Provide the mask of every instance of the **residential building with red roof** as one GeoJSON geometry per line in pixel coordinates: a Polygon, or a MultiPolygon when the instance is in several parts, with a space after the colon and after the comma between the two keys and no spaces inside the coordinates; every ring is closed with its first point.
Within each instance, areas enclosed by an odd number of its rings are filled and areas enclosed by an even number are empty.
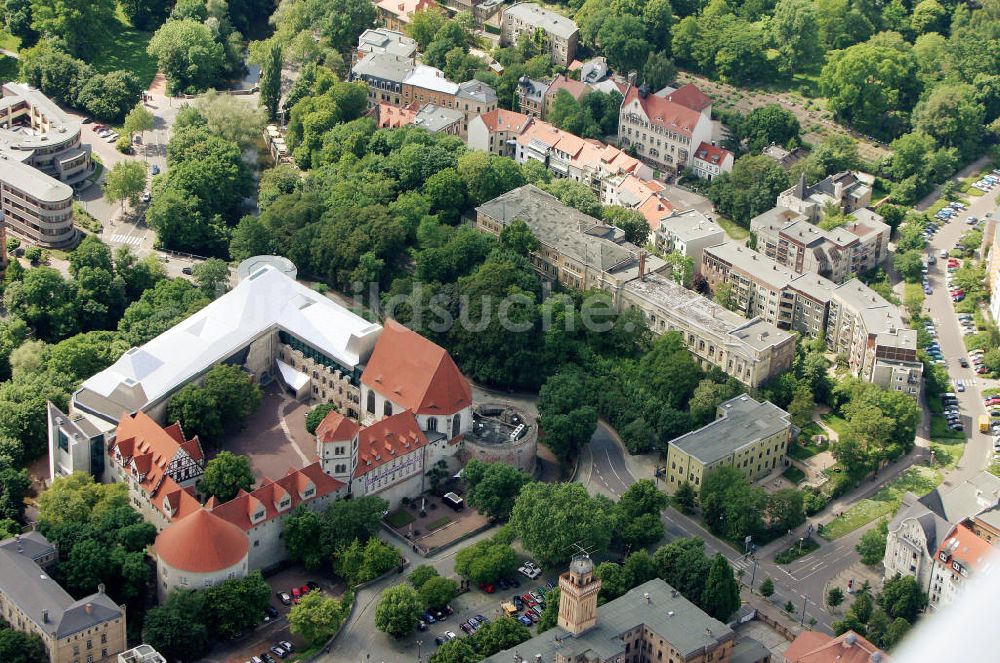
{"type": "Polygon", "coordinates": [[[133,414],[124,413],[120,420],[113,440],[108,447],[110,480],[123,482],[128,486],[131,501],[142,513],[145,519],[160,529],[200,508],[200,504],[193,494],[195,484],[204,473],[205,456],[197,436],[187,441],[178,422],[163,428],[144,412],[140,411],[133,414]]]}
{"type": "Polygon", "coordinates": [[[852,630],[836,637],[815,631],[806,631],[797,636],[784,653],[785,663],[888,663],[891,659],[881,650],[865,638],[852,630]]]}
{"type": "Polygon", "coordinates": [[[369,110],[369,114],[373,115],[379,128],[388,128],[393,129],[412,124],[419,110],[419,104],[414,103],[407,106],[395,106],[391,104],[383,102],[379,102],[376,106],[369,110]]]}
{"type": "Polygon", "coordinates": [[[704,143],[710,144],[712,131],[711,120],[711,101],[693,85],[687,85],[675,90],[668,89],[663,95],[650,93],[645,86],[637,87],[631,84],[625,92],[620,112],[619,135],[620,147],[631,149],[643,161],[670,174],[676,174],[685,168],[693,166],[697,148],[704,143]]]}
{"type": "Polygon", "coordinates": [[[285,519],[299,504],[306,504],[312,511],[321,511],[334,501],[347,494],[347,484],[325,474],[319,462],[315,462],[300,469],[290,469],[285,476],[275,481],[264,478],[258,487],[249,492],[241,490],[235,498],[222,504],[216,504],[211,499],[205,506],[211,513],[236,526],[247,536],[249,548],[249,569],[272,568],[286,557],[284,542],[281,537],[285,519]]]}
{"type": "Polygon", "coordinates": [[[999,551],[986,540],[976,535],[969,522],[963,522],[955,526],[936,552],[928,595],[928,605],[930,609],[935,610],[946,606],[955,601],[967,581],[978,574],[995,573],[997,560],[999,551]]]}
{"type": "Polygon", "coordinates": [[[733,153],[714,144],[703,142],[695,149],[692,167],[699,178],[710,180],[722,173],[731,172],[734,162],[734,157],[733,153]]]}
{"type": "Polygon", "coordinates": [[[565,90],[578,102],[592,90],[588,85],[580,81],[568,78],[564,74],[560,74],[555,77],[546,90],[544,96],[544,101],[542,109],[542,119],[546,119],[551,112],[556,94],[561,90],[565,90]]]}
{"type": "Polygon", "coordinates": [[[502,156],[513,157],[516,151],[516,137],[526,130],[533,120],[528,114],[501,109],[496,109],[471,119],[469,124],[467,144],[471,149],[483,151],[502,156]]]}
{"type": "Polygon", "coordinates": [[[415,12],[431,10],[441,11],[439,5],[432,0],[381,0],[376,3],[377,15],[381,23],[389,30],[403,32],[410,21],[415,12]]]}

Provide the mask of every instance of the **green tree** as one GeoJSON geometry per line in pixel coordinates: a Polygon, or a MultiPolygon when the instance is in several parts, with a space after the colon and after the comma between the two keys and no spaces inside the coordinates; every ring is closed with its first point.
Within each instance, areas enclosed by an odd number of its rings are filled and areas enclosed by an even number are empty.
{"type": "Polygon", "coordinates": [[[800,384],[794,389],[792,402],[788,405],[788,410],[791,415],[794,425],[801,428],[807,425],[813,418],[813,413],[815,409],[815,404],[812,388],[806,384],[800,384]]]}
{"type": "Polygon", "coordinates": [[[221,77],[225,62],[225,51],[208,26],[192,19],[168,21],[156,31],[149,43],[147,50],[149,54],[157,59],[158,69],[166,74],[169,94],[200,92],[216,83],[221,77]]]}
{"type": "Polygon", "coordinates": [[[305,423],[307,431],[311,434],[315,434],[319,425],[329,412],[338,410],[336,404],[327,402],[319,404],[313,407],[307,415],[305,423]]]}
{"type": "Polygon", "coordinates": [[[321,22],[321,34],[328,39],[332,48],[340,52],[347,52],[356,42],[357,36],[366,29],[374,25],[376,14],[375,6],[366,0],[336,0],[325,5],[325,20],[321,22]]]}
{"type": "Polygon", "coordinates": [[[289,625],[292,633],[301,637],[310,645],[314,646],[325,642],[335,634],[346,615],[341,601],[323,595],[317,592],[311,592],[301,599],[297,605],[293,605],[288,614],[289,625]]]}
{"type": "Polygon", "coordinates": [[[112,203],[121,202],[123,214],[126,202],[134,206],[139,203],[139,197],[146,187],[146,167],[142,162],[134,161],[120,161],[113,166],[106,176],[103,186],[105,199],[112,203]]]}
{"type": "Polygon", "coordinates": [[[416,590],[408,584],[397,584],[384,591],[375,611],[375,625],[379,630],[399,639],[411,633],[417,622],[419,616],[423,611],[421,600],[416,590]]]}
{"type": "Polygon", "coordinates": [[[458,586],[456,582],[450,578],[434,577],[426,580],[419,589],[419,593],[422,600],[426,606],[432,609],[441,609],[451,601],[458,593],[458,586]]]}
{"type": "Polygon", "coordinates": [[[733,570],[724,556],[720,554],[716,554],[709,571],[700,605],[709,614],[724,623],[728,622],[729,618],[740,606],[739,585],[733,575],[733,570]]]}
{"type": "Polygon", "coordinates": [[[678,507],[682,513],[687,514],[693,513],[696,500],[696,493],[694,487],[690,482],[685,480],[681,482],[674,494],[673,498],[674,502],[678,507]]]}
{"type": "Polygon", "coordinates": [[[283,540],[289,556],[292,560],[302,562],[306,568],[311,570],[319,568],[322,564],[326,556],[322,547],[316,544],[322,534],[323,523],[321,515],[311,510],[302,503],[284,520],[283,529],[283,540]]]}
{"type": "Polygon", "coordinates": [[[37,634],[18,631],[3,627],[0,631],[0,660],[10,663],[43,663],[49,659],[42,640],[37,634]]]}
{"type": "Polygon", "coordinates": [[[610,224],[624,231],[624,240],[641,247],[647,243],[651,231],[647,220],[639,211],[618,206],[606,206],[602,209],[601,217],[610,224]]]}
{"type": "Polygon", "coordinates": [[[774,584],[772,579],[768,577],[764,579],[759,588],[759,591],[762,596],[766,598],[770,598],[774,594],[775,590],[774,584]]]}
{"type": "Polygon", "coordinates": [[[124,131],[130,135],[137,133],[142,133],[153,129],[154,125],[154,115],[140,103],[134,106],[127,114],[124,120],[123,127],[124,131]]]}
{"type": "Polygon", "coordinates": [[[826,604],[831,608],[835,609],[844,602],[844,594],[840,587],[834,586],[828,591],[826,599],[826,604]]]}
{"type": "MultiPolygon", "coordinates": [[[[747,140],[747,150],[753,154],[758,154],[769,145],[774,144],[789,146],[798,141],[800,137],[800,125],[795,115],[777,104],[771,104],[752,110],[748,115],[737,122],[735,127],[740,140],[747,140]]],[[[802,0],[791,0],[793,4],[802,0]]]]}
{"type": "Polygon", "coordinates": [[[530,551],[545,565],[557,565],[568,560],[572,552],[572,543],[584,541],[591,551],[600,551],[606,549],[610,541],[613,516],[612,509],[602,500],[590,497],[582,485],[575,483],[550,484],[532,483],[525,486],[517,497],[511,516],[510,525],[520,538],[525,548],[530,551]]]}
{"type": "Polygon", "coordinates": [[[96,43],[106,36],[108,26],[114,23],[115,3],[111,0],[31,0],[32,29],[40,34],[59,38],[65,45],[69,53],[78,56],[86,55],[92,52],[96,43]]]}
{"type": "MultiPolygon", "coordinates": [[[[986,111],[984,106],[977,98],[977,91],[972,85],[958,83],[940,85],[933,88],[929,94],[917,104],[912,113],[912,123],[915,131],[922,131],[936,139],[943,146],[956,148],[964,158],[970,158],[981,150],[986,111]]],[[[925,0],[921,4],[933,2],[937,0],[925,0]]]]}
{"type": "Polygon", "coordinates": [[[406,26],[406,33],[416,41],[421,51],[424,53],[444,25],[446,18],[445,14],[435,8],[431,8],[415,12],[410,18],[410,22],[406,26]]]}
{"type": "Polygon", "coordinates": [[[118,5],[126,19],[136,28],[143,31],[150,31],[162,24],[169,14],[171,3],[167,0],[118,0],[118,5]]]}
{"type": "Polygon", "coordinates": [[[927,605],[927,595],[923,591],[915,578],[911,576],[902,576],[897,573],[895,577],[885,583],[877,601],[879,605],[891,619],[902,618],[911,623],[915,622],[918,615],[927,605]]]}
{"type": "Polygon", "coordinates": [[[775,6],[770,28],[771,35],[782,57],[783,65],[790,73],[810,66],[818,62],[822,56],[822,48],[819,36],[819,21],[814,5],[807,0],[779,0],[775,6]]]}
{"type": "Polygon", "coordinates": [[[206,463],[204,473],[198,484],[198,491],[206,495],[215,496],[221,504],[234,498],[240,490],[251,491],[255,481],[252,468],[248,457],[234,454],[228,451],[221,451],[217,456],[206,463]]]}
{"type": "Polygon", "coordinates": [[[254,256],[272,254],[274,241],[270,231],[265,224],[261,222],[259,217],[251,215],[245,215],[231,233],[229,248],[230,257],[238,262],[254,256]]]}
{"type": "Polygon", "coordinates": [[[54,269],[42,266],[28,270],[21,281],[9,284],[4,291],[4,302],[8,312],[19,316],[34,330],[36,338],[49,342],[53,342],[73,334],[78,330],[77,314],[79,303],[76,298],[76,290],[73,283],[67,281],[54,269]]]}
{"type": "Polygon", "coordinates": [[[514,221],[503,228],[500,235],[500,241],[503,246],[520,255],[527,256],[533,251],[538,248],[538,240],[524,221],[520,219],[515,219],[514,221]]]}
{"type": "Polygon", "coordinates": [[[281,73],[283,65],[282,50],[281,44],[274,40],[265,50],[260,64],[261,68],[260,85],[260,103],[266,110],[268,118],[272,120],[276,118],[281,96],[281,73]]]}
{"type": "Polygon", "coordinates": [[[639,70],[647,60],[649,54],[653,49],[652,45],[645,39],[646,27],[640,18],[627,15],[611,15],[603,22],[597,34],[597,42],[601,47],[608,60],[608,64],[618,71],[626,71],[639,70]]]}
{"type": "Polygon", "coordinates": [[[3,27],[13,36],[21,40],[22,47],[29,47],[37,41],[39,35],[32,29],[32,23],[31,0],[5,0],[2,5],[2,12],[0,12],[3,27]]]}
{"type": "Polygon", "coordinates": [[[436,649],[429,659],[429,663],[475,663],[482,660],[477,651],[471,643],[471,639],[465,638],[457,638],[443,643],[440,647],[436,649]]]}
{"type": "Polygon", "coordinates": [[[210,90],[197,100],[196,107],[205,121],[205,129],[212,135],[239,146],[240,150],[250,149],[258,143],[267,118],[265,112],[246,103],[239,97],[210,90]]]}
{"type": "Polygon", "coordinates": [[[356,539],[366,543],[379,530],[382,517],[389,507],[388,502],[376,496],[366,496],[349,500],[339,500],[327,507],[323,517],[323,528],[321,544],[327,556],[335,551],[348,546],[356,539]]]}
{"type": "Polygon", "coordinates": [[[515,552],[510,545],[492,540],[484,540],[458,551],[455,561],[455,571],[475,584],[494,583],[500,579],[513,573],[517,565],[515,552]]]}
{"type": "Polygon", "coordinates": [[[439,576],[439,574],[435,568],[429,565],[420,565],[413,569],[410,573],[408,577],[409,582],[419,591],[426,582],[431,579],[439,576]]]}
{"type": "Polygon", "coordinates": [[[463,470],[463,478],[468,489],[465,496],[467,503],[489,517],[504,519],[509,517],[516,498],[523,487],[531,481],[530,477],[512,466],[501,463],[485,463],[472,458],[463,470]]]}
{"type": "Polygon", "coordinates": [[[204,444],[217,444],[222,437],[223,427],[220,417],[218,404],[213,396],[206,390],[192,383],[179,390],[171,399],[167,407],[167,420],[180,422],[183,429],[187,435],[192,436],[197,435],[204,444]]]}
{"type": "Polygon", "coordinates": [[[887,137],[898,135],[906,124],[908,111],[919,94],[919,82],[916,76],[916,62],[910,46],[894,33],[883,33],[866,42],[831,53],[820,77],[821,88],[828,100],[828,106],[839,119],[858,129],[878,136],[887,137]]]}
{"type": "Polygon", "coordinates": [[[230,364],[216,364],[205,374],[204,389],[217,404],[219,420],[223,426],[228,426],[244,420],[257,409],[262,399],[262,390],[241,367],[230,364]]]}
{"type": "Polygon", "coordinates": [[[208,297],[217,298],[227,291],[230,275],[228,263],[218,258],[210,258],[195,265],[192,271],[193,277],[196,283],[208,297]]]}
{"type": "Polygon", "coordinates": [[[470,639],[478,654],[477,661],[484,657],[492,656],[502,651],[515,647],[531,638],[531,632],[524,626],[511,617],[501,617],[478,629],[470,639]]]}
{"type": "Polygon", "coordinates": [[[79,83],[79,88],[76,95],[76,105],[84,109],[96,119],[111,122],[121,121],[135,104],[141,93],[144,85],[133,72],[122,70],[105,73],[98,73],[79,83]]]}
{"type": "Polygon", "coordinates": [[[676,79],[678,71],[674,61],[662,52],[651,52],[648,57],[642,69],[642,75],[644,82],[654,90],[658,90],[673,83],[676,79]]]}
{"type": "Polygon", "coordinates": [[[222,639],[231,639],[237,634],[256,626],[260,621],[270,600],[271,590],[259,571],[254,571],[243,578],[226,580],[204,590],[205,596],[205,619],[214,635],[222,639]]]}
{"type": "Polygon", "coordinates": [[[658,576],[680,592],[691,601],[700,605],[711,563],[704,550],[704,540],[694,537],[682,537],[658,548],[654,556],[658,576]]]}
{"type": "Polygon", "coordinates": [[[746,155],[736,160],[732,172],[721,174],[712,181],[708,196],[716,206],[718,212],[744,226],[749,228],[750,219],[773,207],[774,201],[780,193],[788,188],[789,182],[788,175],[783,168],[770,158],[762,155],[746,155]]]}

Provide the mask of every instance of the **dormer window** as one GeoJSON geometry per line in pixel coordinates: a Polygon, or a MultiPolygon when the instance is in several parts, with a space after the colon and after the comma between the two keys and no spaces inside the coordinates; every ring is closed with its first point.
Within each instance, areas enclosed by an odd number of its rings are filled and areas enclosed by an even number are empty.
{"type": "Polygon", "coordinates": [[[261,521],[265,516],[265,509],[261,508],[253,514],[252,519],[254,523],[261,521]]]}

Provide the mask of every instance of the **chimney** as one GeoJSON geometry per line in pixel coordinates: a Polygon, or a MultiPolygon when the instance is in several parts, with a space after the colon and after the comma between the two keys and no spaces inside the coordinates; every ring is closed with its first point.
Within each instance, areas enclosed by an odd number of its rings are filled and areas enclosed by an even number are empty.
{"type": "Polygon", "coordinates": [[[638,259],[638,274],[640,280],[644,280],[645,268],[645,251],[640,251],[638,259]]]}
{"type": "Polygon", "coordinates": [[[92,603],[89,602],[85,604],[84,608],[85,612],[89,615],[93,613],[93,608],[92,603]]]}
{"type": "Polygon", "coordinates": [[[647,604],[651,604],[651,598],[649,593],[645,592],[643,596],[647,604]]]}
{"type": "Polygon", "coordinates": [[[103,583],[99,583],[98,588],[98,594],[100,595],[104,595],[105,593],[105,586],[103,583]]]}
{"type": "Polygon", "coordinates": [[[49,612],[47,609],[43,609],[42,612],[42,619],[43,623],[49,623],[49,612]]]}
{"type": "Polygon", "coordinates": [[[535,663],[541,663],[542,659],[542,655],[540,654],[536,654],[534,658],[535,663]]]}
{"type": "Polygon", "coordinates": [[[18,553],[23,553],[23,545],[21,539],[21,535],[16,533],[15,537],[16,545],[16,549],[18,553]]]}
{"type": "Polygon", "coordinates": [[[627,76],[628,85],[631,87],[635,86],[637,78],[637,71],[630,71],[627,76]]]}

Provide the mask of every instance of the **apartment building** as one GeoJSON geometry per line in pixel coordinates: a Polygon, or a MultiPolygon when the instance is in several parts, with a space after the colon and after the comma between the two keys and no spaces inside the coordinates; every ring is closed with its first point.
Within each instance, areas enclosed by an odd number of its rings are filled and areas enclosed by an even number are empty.
{"type": "Polygon", "coordinates": [[[669,442],[666,462],[667,488],[672,491],[685,481],[693,485],[697,491],[707,472],[722,467],[736,467],[751,482],[759,480],[777,470],[781,471],[785,464],[785,455],[794,430],[788,413],[769,402],[759,402],[745,393],[719,405],[715,420],[703,427],[685,434],[669,442]]]}
{"type": "MultiPolygon", "coordinates": [[[[16,541],[9,540],[0,545],[0,616],[15,630],[38,635],[44,644],[50,663],[112,663],[126,647],[126,616],[124,606],[116,605],[105,592],[102,584],[96,592],[77,601],[45,572],[32,557],[27,546],[18,546],[16,541]]],[[[49,543],[42,537],[36,535],[37,539],[49,543]]]]}
{"type": "Polygon", "coordinates": [[[696,152],[700,145],[711,143],[711,100],[693,85],[689,84],[675,90],[667,88],[664,95],[651,94],[645,86],[637,87],[631,84],[626,90],[620,112],[619,141],[622,148],[632,148],[643,161],[671,175],[679,174],[685,167],[693,167],[696,152]]]}
{"type": "Polygon", "coordinates": [[[827,206],[833,206],[846,215],[868,206],[871,202],[872,186],[875,179],[870,175],[852,171],[844,171],[827,177],[811,186],[807,186],[804,172],[800,177],[798,183],[780,194],[777,201],[777,206],[787,208],[804,215],[812,222],[817,222],[825,215],[827,206]]]}
{"type": "Polygon", "coordinates": [[[617,309],[636,308],[642,310],[651,329],[658,333],[674,330],[681,332],[695,357],[703,363],[717,366],[746,384],[754,386],[788,369],[794,356],[794,336],[757,319],[747,320],[661,276],[667,264],[656,256],[648,256],[636,246],[624,242],[621,231],[563,204],[556,198],[531,185],[525,185],[477,207],[476,227],[497,236],[503,228],[518,219],[525,221],[541,245],[530,257],[531,264],[541,278],[582,290],[598,288],[609,293],[617,309]]]}
{"type": "Polygon", "coordinates": [[[546,119],[552,111],[556,96],[560,91],[564,91],[570,95],[573,99],[579,102],[588,94],[592,91],[592,88],[583,82],[569,78],[563,74],[557,74],[555,78],[548,84],[544,92],[544,96],[541,114],[541,119],[546,119]]]}
{"type": "Polygon", "coordinates": [[[66,184],[18,160],[23,155],[13,152],[6,152],[0,149],[0,210],[6,230],[20,238],[44,248],[55,248],[68,246],[76,240],[77,232],[73,224],[73,189],[66,184]]]}
{"type": "Polygon", "coordinates": [[[798,274],[764,255],[735,242],[728,242],[703,249],[701,272],[713,290],[725,283],[730,289],[731,305],[746,315],[753,315],[778,327],[811,336],[825,333],[828,350],[844,355],[855,374],[884,388],[904,392],[915,397],[919,394],[923,368],[916,355],[916,332],[905,328],[898,307],[888,302],[857,279],[838,285],[818,274],[798,274]]]}
{"type": "Polygon", "coordinates": [[[400,32],[386,28],[374,28],[365,30],[359,37],[352,65],[365,56],[372,53],[387,54],[410,59],[412,62],[416,55],[418,46],[416,41],[400,32]]]}
{"type": "Polygon", "coordinates": [[[363,80],[369,87],[369,105],[374,108],[381,103],[398,107],[406,105],[403,101],[403,82],[415,65],[410,57],[384,52],[370,52],[361,57],[351,68],[351,80],[363,80]]]}
{"type": "Polygon", "coordinates": [[[735,157],[733,153],[712,143],[702,142],[695,150],[691,166],[695,174],[702,179],[711,180],[723,173],[728,173],[732,171],[735,157]]]}
{"type": "Polygon", "coordinates": [[[389,30],[403,32],[409,24],[413,14],[419,11],[440,11],[440,6],[432,0],[380,0],[376,3],[377,19],[382,25],[389,30]]]}
{"type": "Polygon", "coordinates": [[[556,626],[516,646],[486,658],[484,663],[577,663],[615,663],[627,661],[684,661],[688,663],[768,663],[770,657],[766,652],[750,658],[736,658],[735,650],[761,652],[762,646],[750,637],[739,637],[732,629],[705,613],[661,579],[653,579],[600,606],[596,604],[602,581],[594,575],[594,564],[589,557],[580,555],[574,558],[559,580],[560,597],[558,622],[556,626]]]}
{"type": "Polygon", "coordinates": [[[411,124],[423,128],[432,133],[440,133],[457,136],[461,133],[466,114],[457,109],[444,108],[431,104],[425,104],[413,117],[411,124]]]}
{"type": "Polygon", "coordinates": [[[526,76],[522,76],[519,80],[516,93],[519,111],[527,116],[541,119],[546,112],[545,106],[545,102],[549,84],[545,82],[530,79],[526,76]]]}
{"type": "Polygon", "coordinates": [[[533,3],[523,2],[512,5],[502,12],[500,40],[501,46],[511,46],[523,38],[533,39],[539,30],[544,36],[544,41],[550,52],[551,63],[559,67],[566,67],[573,61],[578,43],[578,29],[576,23],[567,17],[533,3]]]}
{"type": "Polygon", "coordinates": [[[829,230],[825,230],[811,223],[806,215],[785,207],[775,207],[751,220],[751,231],[756,240],[757,250],[798,273],[816,273],[840,284],[879,265],[886,257],[891,229],[878,215],[864,208],[851,212],[855,219],[847,225],[829,230]]]}
{"type": "Polygon", "coordinates": [[[725,242],[725,231],[716,223],[697,210],[690,209],[665,215],[659,221],[654,238],[656,248],[666,253],[677,252],[692,259],[695,269],[701,264],[703,249],[725,242]]]}
{"type": "Polygon", "coordinates": [[[783,654],[784,663],[890,663],[891,659],[888,655],[864,637],[852,630],[848,631],[838,636],[833,636],[817,631],[806,631],[799,634],[783,654]]]}
{"type": "Polygon", "coordinates": [[[516,139],[529,125],[532,121],[532,117],[526,114],[497,108],[472,119],[469,124],[467,142],[468,148],[513,158],[516,153],[516,139]]]}

